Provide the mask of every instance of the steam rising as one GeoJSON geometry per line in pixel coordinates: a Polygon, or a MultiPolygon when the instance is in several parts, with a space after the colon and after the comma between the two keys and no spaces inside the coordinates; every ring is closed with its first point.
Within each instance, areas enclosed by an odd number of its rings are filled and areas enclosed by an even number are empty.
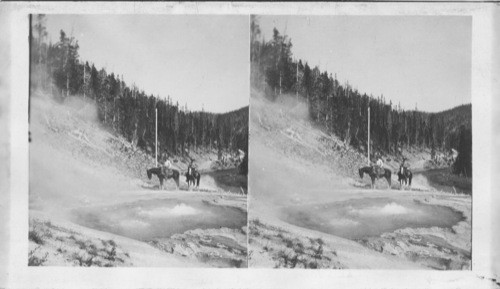
{"type": "Polygon", "coordinates": [[[335,196],[331,191],[332,188],[345,188],[343,181],[339,176],[329,174],[329,169],[321,164],[312,164],[310,159],[301,156],[305,151],[309,150],[320,156],[317,146],[304,147],[301,143],[308,144],[309,138],[316,138],[324,134],[311,125],[307,103],[302,97],[293,95],[280,95],[273,101],[268,100],[262,93],[254,89],[252,93],[250,109],[250,125],[251,133],[250,137],[249,164],[251,173],[249,179],[251,191],[250,196],[255,202],[250,201],[250,207],[257,203],[250,211],[268,207],[282,206],[290,201],[296,204],[308,201],[314,202],[320,200],[324,201],[335,196]]]}
{"type": "Polygon", "coordinates": [[[348,211],[349,214],[354,215],[360,215],[364,217],[373,217],[383,215],[401,215],[413,213],[412,210],[405,207],[394,202],[390,202],[382,207],[380,206],[374,206],[366,208],[360,209],[355,209],[351,206],[348,211]]]}
{"type": "Polygon", "coordinates": [[[199,214],[200,212],[194,208],[183,203],[181,203],[172,208],[159,207],[145,211],[141,210],[138,214],[143,217],[146,217],[155,219],[159,219],[171,217],[177,217],[193,215],[199,214]]]}
{"type": "Polygon", "coordinates": [[[99,124],[97,118],[97,109],[91,100],[73,96],[68,98],[62,103],[58,103],[48,95],[37,91],[31,98],[31,115],[30,128],[32,139],[30,146],[30,207],[58,212],[64,209],[90,204],[99,201],[115,199],[118,192],[128,187],[110,167],[105,166],[101,160],[110,155],[106,150],[106,141],[110,135],[99,124]]]}

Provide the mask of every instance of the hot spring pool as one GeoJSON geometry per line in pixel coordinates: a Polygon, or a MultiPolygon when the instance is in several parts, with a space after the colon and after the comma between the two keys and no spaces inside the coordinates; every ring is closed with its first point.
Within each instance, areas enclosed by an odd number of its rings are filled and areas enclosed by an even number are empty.
{"type": "Polygon", "coordinates": [[[82,208],[72,211],[72,221],[79,225],[128,237],[139,240],[146,241],[155,238],[166,238],[178,233],[182,233],[189,230],[196,229],[205,229],[226,227],[227,228],[240,228],[247,225],[247,214],[243,210],[233,207],[219,206],[210,204],[204,201],[190,201],[170,199],[157,199],[155,200],[139,201],[135,202],[103,207],[82,208]]]}
{"type": "Polygon", "coordinates": [[[379,236],[387,232],[392,232],[398,229],[407,228],[439,227],[450,228],[465,218],[461,213],[445,206],[431,205],[411,200],[400,200],[388,198],[365,198],[318,205],[298,206],[290,207],[283,210],[281,216],[282,220],[294,225],[350,239],[359,239],[379,236]]]}

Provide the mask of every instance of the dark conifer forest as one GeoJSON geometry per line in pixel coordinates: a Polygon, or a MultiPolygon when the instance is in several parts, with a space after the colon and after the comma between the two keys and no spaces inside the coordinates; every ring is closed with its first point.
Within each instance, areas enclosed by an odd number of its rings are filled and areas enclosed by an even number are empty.
{"type": "Polygon", "coordinates": [[[226,113],[213,113],[202,111],[190,111],[186,105],[182,105],[169,96],[156,96],[148,94],[134,84],[125,83],[122,76],[98,67],[88,61],[84,61],[79,58],[79,47],[78,40],[61,30],[57,43],[46,42],[48,38],[44,15],[33,15],[30,42],[31,77],[30,81],[31,97],[36,89],[52,95],[56,100],[63,102],[67,98],[77,95],[95,103],[97,108],[100,123],[115,133],[124,137],[129,141],[150,154],[155,154],[155,109],[158,109],[158,152],[176,155],[186,155],[192,150],[214,150],[232,152],[239,150],[248,151],[248,124],[249,110],[248,106],[226,113]]]}
{"type": "Polygon", "coordinates": [[[411,147],[429,148],[433,151],[449,152],[452,148],[458,150],[459,154],[454,165],[454,173],[472,176],[472,155],[471,104],[462,105],[439,113],[431,113],[414,110],[404,110],[399,105],[386,100],[383,95],[373,96],[353,88],[351,84],[338,82],[336,75],[326,71],[322,71],[317,67],[310,67],[307,61],[293,58],[292,49],[292,40],[286,35],[281,34],[275,27],[271,40],[263,40],[257,17],[251,16],[251,64],[252,70],[251,81],[252,87],[262,92],[269,100],[274,100],[280,95],[292,97],[308,105],[310,118],[317,125],[329,133],[337,135],[347,144],[363,152],[367,150],[367,137],[368,106],[370,108],[371,136],[371,152],[396,155],[401,153],[403,149],[411,147]]]}

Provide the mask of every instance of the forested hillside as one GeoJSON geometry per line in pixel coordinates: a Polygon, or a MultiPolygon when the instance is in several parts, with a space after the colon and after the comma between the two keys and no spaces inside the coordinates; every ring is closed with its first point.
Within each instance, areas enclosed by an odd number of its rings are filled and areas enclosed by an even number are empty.
{"type": "Polygon", "coordinates": [[[149,95],[134,84],[128,84],[123,81],[123,76],[109,72],[102,68],[96,68],[91,62],[80,60],[78,41],[61,30],[58,42],[54,43],[48,42],[44,15],[33,16],[30,39],[31,43],[30,60],[31,58],[30,75],[31,90],[41,89],[48,92],[60,101],[76,95],[93,100],[97,106],[99,121],[114,132],[123,136],[143,150],[154,154],[155,136],[155,109],[158,109],[158,133],[159,153],[168,152],[175,155],[186,154],[193,149],[216,149],[220,152],[242,150],[248,152],[248,124],[249,108],[245,107],[228,113],[218,114],[202,111],[190,111],[186,105],[180,104],[169,96],[159,96],[149,95]]]}
{"type": "Polygon", "coordinates": [[[293,42],[287,35],[283,35],[275,28],[271,39],[267,41],[263,39],[257,18],[252,15],[251,26],[251,57],[252,73],[251,80],[252,86],[263,92],[267,98],[274,100],[279,95],[287,95],[308,104],[310,118],[316,124],[328,132],[338,135],[346,143],[365,153],[368,135],[368,107],[370,108],[371,136],[371,147],[373,152],[399,154],[406,147],[425,147],[448,152],[452,148],[459,150],[459,161],[455,165],[455,171],[470,176],[472,172],[471,153],[472,155],[471,104],[464,105],[439,113],[430,113],[414,110],[410,111],[402,109],[399,104],[393,104],[389,99],[388,103],[383,95],[375,96],[353,89],[349,83],[341,84],[331,72],[321,71],[317,66],[312,68],[303,60],[294,60],[292,53],[293,42]]]}

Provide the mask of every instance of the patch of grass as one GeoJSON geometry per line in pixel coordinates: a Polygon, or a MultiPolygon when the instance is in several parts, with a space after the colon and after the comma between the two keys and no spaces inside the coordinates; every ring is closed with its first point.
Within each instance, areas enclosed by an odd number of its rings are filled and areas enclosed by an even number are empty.
{"type": "Polygon", "coordinates": [[[53,236],[52,232],[48,229],[46,231],[45,229],[43,236],[47,238],[52,238],[53,236]]]}
{"type": "Polygon", "coordinates": [[[283,238],[283,240],[287,248],[293,248],[294,244],[293,240],[289,238],[283,238]]]}
{"type": "Polygon", "coordinates": [[[122,258],[118,257],[115,258],[115,259],[117,262],[124,263],[124,260],[122,258]]]}
{"type": "Polygon", "coordinates": [[[305,248],[303,244],[303,243],[299,242],[301,241],[298,242],[294,245],[293,250],[298,254],[304,254],[305,252],[305,248]]]}
{"type": "Polygon", "coordinates": [[[259,219],[257,218],[253,220],[252,219],[252,223],[256,226],[263,226],[263,225],[259,219]]]}
{"type": "Polygon", "coordinates": [[[288,266],[289,261],[289,257],[287,253],[283,250],[279,250],[281,251],[278,251],[277,255],[279,267],[283,267],[287,268],[288,266]]]}
{"type": "Polygon", "coordinates": [[[78,253],[74,253],[72,256],[74,260],[78,261],[79,266],[85,267],[89,267],[93,265],[94,256],[92,256],[86,257],[78,253]]]}
{"type": "Polygon", "coordinates": [[[98,259],[97,259],[93,260],[93,261],[92,265],[100,267],[103,267],[102,261],[98,259]]]}
{"type": "Polygon", "coordinates": [[[112,246],[110,250],[106,249],[105,251],[107,254],[104,258],[110,261],[115,261],[116,259],[117,254],[116,251],[116,246],[112,246]]]}
{"type": "Polygon", "coordinates": [[[319,244],[317,248],[313,248],[313,257],[316,259],[322,259],[323,255],[323,244],[319,244]]]}
{"type": "Polygon", "coordinates": [[[88,254],[92,256],[96,256],[98,255],[98,251],[97,247],[93,244],[90,244],[87,249],[88,254]]]}
{"type": "Polygon", "coordinates": [[[81,240],[75,240],[75,244],[80,248],[78,249],[85,250],[86,252],[87,248],[87,243],[85,241],[81,240]]]}
{"type": "Polygon", "coordinates": [[[317,262],[316,261],[313,261],[309,262],[306,268],[317,269],[318,269],[319,266],[317,262]]]}
{"type": "Polygon", "coordinates": [[[46,261],[48,257],[48,253],[47,251],[43,257],[40,257],[36,256],[36,253],[40,247],[38,247],[34,249],[29,251],[28,256],[28,266],[39,266],[43,265],[46,261]]]}
{"type": "Polygon", "coordinates": [[[236,259],[231,259],[229,260],[229,264],[231,267],[240,268],[241,268],[243,261],[244,260],[236,259]]]}
{"type": "Polygon", "coordinates": [[[260,236],[260,233],[258,229],[257,228],[257,227],[251,225],[250,228],[250,235],[253,236],[257,237],[260,236]]]}
{"type": "Polygon", "coordinates": [[[299,260],[298,256],[299,258],[298,254],[294,254],[292,258],[289,259],[290,268],[295,268],[299,260]]]}
{"type": "Polygon", "coordinates": [[[29,240],[33,241],[34,242],[39,245],[43,245],[44,243],[44,235],[40,232],[38,231],[36,227],[33,227],[33,228],[29,230],[29,240]]]}
{"type": "Polygon", "coordinates": [[[41,222],[34,220],[39,224],[41,224],[46,227],[50,229],[52,229],[61,232],[73,234],[79,234],[74,231],[70,229],[64,228],[53,224],[50,220],[42,222],[41,222]]]}
{"type": "Polygon", "coordinates": [[[280,250],[277,255],[278,259],[278,263],[279,267],[284,268],[295,268],[299,262],[299,256],[300,255],[296,254],[291,255],[282,250],[280,250]]]}

